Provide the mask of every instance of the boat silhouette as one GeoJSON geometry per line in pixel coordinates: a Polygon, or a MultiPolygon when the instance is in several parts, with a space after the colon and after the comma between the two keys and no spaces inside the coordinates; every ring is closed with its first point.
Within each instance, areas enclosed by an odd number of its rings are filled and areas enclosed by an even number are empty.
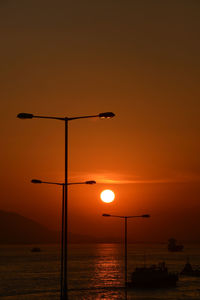
{"type": "Polygon", "coordinates": [[[193,268],[189,261],[189,259],[188,257],[185,265],[183,269],[180,273],[181,276],[199,277],[200,277],[200,268],[198,267],[197,269],[193,269],[193,268]]]}
{"type": "Polygon", "coordinates": [[[38,247],[33,247],[31,250],[31,252],[41,252],[41,249],[38,247]]]}
{"type": "Polygon", "coordinates": [[[184,246],[182,245],[177,245],[176,242],[177,242],[176,239],[172,238],[171,237],[168,241],[168,251],[173,252],[179,252],[183,250],[184,246]]]}
{"type": "Polygon", "coordinates": [[[178,281],[178,274],[174,273],[168,272],[168,268],[166,267],[165,262],[162,262],[157,265],[153,265],[149,267],[144,267],[136,268],[134,272],[132,272],[131,277],[131,281],[128,285],[129,287],[140,288],[159,288],[166,287],[164,288],[176,286],[176,282],[178,281]]]}

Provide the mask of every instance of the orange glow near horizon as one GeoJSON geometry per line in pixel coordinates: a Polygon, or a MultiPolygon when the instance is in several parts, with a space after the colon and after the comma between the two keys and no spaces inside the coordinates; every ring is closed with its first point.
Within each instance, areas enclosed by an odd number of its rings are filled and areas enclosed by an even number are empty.
{"type": "Polygon", "coordinates": [[[103,191],[102,191],[100,195],[101,200],[106,203],[110,203],[114,201],[115,197],[115,195],[113,191],[108,189],[103,191]]]}
{"type": "Polygon", "coordinates": [[[96,115],[100,113],[112,111],[116,116],[110,119],[90,118],[69,121],[68,148],[68,181],[72,183],[95,180],[97,185],[69,185],[68,190],[69,232],[77,234],[97,237],[97,241],[111,241],[110,237],[118,236],[120,241],[122,225],[118,219],[107,219],[102,217],[102,213],[117,215],[133,215],[152,214],[149,220],[136,219],[129,224],[130,241],[166,241],[171,237],[181,240],[200,241],[200,137],[200,120],[199,57],[200,39],[195,38],[200,34],[199,1],[162,1],[162,5],[152,5],[152,1],[126,1],[126,5],[121,1],[62,1],[62,5],[56,6],[54,1],[30,1],[21,1],[0,1],[2,50],[3,57],[0,76],[1,106],[0,130],[1,134],[0,210],[17,213],[39,223],[55,231],[59,231],[62,225],[62,188],[54,185],[31,185],[32,178],[55,182],[64,182],[65,174],[65,123],[60,120],[35,119],[23,120],[16,117],[18,113],[25,112],[39,116],[68,118],[96,115]],[[112,201],[100,198],[100,194],[106,189],[114,191],[115,197],[112,201]]]}

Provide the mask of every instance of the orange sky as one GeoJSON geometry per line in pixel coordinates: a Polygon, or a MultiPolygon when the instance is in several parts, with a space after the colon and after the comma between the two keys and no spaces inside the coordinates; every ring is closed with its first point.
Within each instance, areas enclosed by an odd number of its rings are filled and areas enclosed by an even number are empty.
{"type": "Polygon", "coordinates": [[[75,181],[90,179],[97,180],[98,184],[93,186],[70,187],[69,197],[70,231],[90,235],[114,235],[121,226],[120,221],[102,218],[101,213],[130,214],[150,213],[153,217],[148,220],[135,220],[130,222],[130,232],[134,233],[135,239],[166,239],[172,235],[180,239],[198,239],[200,226],[199,216],[200,210],[199,200],[200,196],[200,146],[199,137],[200,123],[199,119],[200,107],[199,77],[200,29],[200,2],[193,0],[156,1],[152,0],[129,1],[115,0],[59,2],[49,1],[0,1],[1,59],[0,80],[1,106],[1,166],[0,209],[18,212],[25,216],[30,217],[53,229],[57,229],[60,221],[61,192],[56,186],[36,186],[29,183],[32,178],[38,178],[54,181],[64,181],[64,124],[58,121],[42,120],[20,120],[15,117],[20,111],[43,115],[66,116],[80,116],[113,110],[117,117],[110,120],[82,120],[71,122],[69,127],[69,178],[75,181]],[[116,193],[116,198],[113,204],[105,204],[100,201],[99,194],[104,188],[112,188],[116,193]]]}

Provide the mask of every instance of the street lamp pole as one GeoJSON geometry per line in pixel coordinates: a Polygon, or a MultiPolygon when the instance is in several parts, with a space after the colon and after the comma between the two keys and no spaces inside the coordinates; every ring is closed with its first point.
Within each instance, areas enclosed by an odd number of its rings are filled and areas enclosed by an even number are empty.
{"type": "Polygon", "coordinates": [[[65,206],[65,185],[62,185],[62,209],[61,226],[61,249],[60,266],[60,296],[61,300],[63,299],[63,275],[64,265],[63,267],[64,262],[63,253],[64,237],[65,234],[64,229],[64,222],[65,210],[64,212],[65,206]]]}
{"type": "Polygon", "coordinates": [[[151,216],[148,214],[141,215],[135,216],[122,216],[106,214],[102,214],[103,217],[114,217],[124,219],[124,235],[125,233],[124,242],[124,285],[127,290],[127,287],[127,257],[127,219],[130,218],[148,218],[151,216]]]}
{"type": "Polygon", "coordinates": [[[63,230],[64,234],[63,239],[63,265],[64,263],[63,272],[63,299],[68,299],[68,250],[67,246],[68,244],[68,184],[67,186],[68,180],[68,120],[69,119],[65,118],[65,182],[64,201],[64,226],[63,230]]]}
{"type": "Polygon", "coordinates": [[[61,264],[60,275],[61,273],[60,279],[61,299],[64,299],[63,288],[63,284],[64,276],[63,278],[64,264],[64,239],[65,235],[64,228],[64,223],[65,217],[64,219],[65,211],[64,212],[65,204],[65,187],[69,185],[86,184],[94,184],[97,182],[95,181],[76,182],[69,183],[65,184],[67,183],[49,182],[44,181],[37,179],[32,179],[31,182],[35,184],[44,184],[57,185],[62,186],[62,216],[61,235],[61,264]]]}
{"type": "Polygon", "coordinates": [[[127,217],[124,217],[125,227],[124,225],[125,233],[124,245],[125,253],[125,288],[127,288],[127,217]]]}
{"type": "Polygon", "coordinates": [[[116,115],[112,112],[103,112],[105,113],[100,113],[96,115],[81,116],[75,117],[69,117],[71,118],[65,117],[43,116],[34,115],[29,113],[20,113],[16,116],[21,119],[34,119],[32,118],[49,119],[60,120],[65,122],[65,182],[64,191],[65,189],[64,196],[64,214],[63,233],[64,231],[63,238],[63,287],[61,293],[62,294],[61,299],[63,300],[67,300],[68,298],[68,253],[67,249],[68,241],[68,221],[67,217],[68,213],[68,204],[67,206],[68,198],[68,187],[67,189],[68,181],[68,121],[76,120],[79,119],[96,118],[107,119],[112,118],[116,115]]]}

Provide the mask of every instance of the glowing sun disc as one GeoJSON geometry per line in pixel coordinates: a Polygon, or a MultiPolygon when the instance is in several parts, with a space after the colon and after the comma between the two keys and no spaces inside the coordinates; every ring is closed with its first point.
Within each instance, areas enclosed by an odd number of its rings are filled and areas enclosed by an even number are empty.
{"type": "Polygon", "coordinates": [[[110,203],[114,201],[115,195],[113,191],[108,189],[103,191],[102,191],[100,195],[101,200],[106,203],[110,203]]]}

